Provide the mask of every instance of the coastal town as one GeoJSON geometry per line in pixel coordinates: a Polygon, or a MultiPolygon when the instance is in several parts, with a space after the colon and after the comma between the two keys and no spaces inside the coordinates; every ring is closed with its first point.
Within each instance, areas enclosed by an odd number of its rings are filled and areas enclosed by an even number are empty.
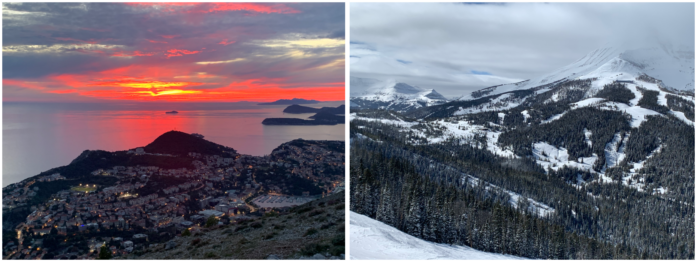
{"type": "MultiPolygon", "coordinates": [[[[168,240],[183,234],[193,234],[205,228],[235,223],[264,215],[269,212],[285,213],[291,208],[344,190],[344,141],[311,141],[299,139],[283,144],[266,156],[234,155],[210,155],[192,152],[183,157],[191,161],[191,168],[166,168],[155,166],[128,166],[120,165],[93,170],[84,177],[76,179],[59,173],[34,177],[3,188],[3,215],[21,214],[20,210],[29,213],[24,220],[15,223],[3,220],[3,259],[95,259],[107,250],[113,258],[143,251],[155,245],[164,245],[168,240]],[[37,182],[62,188],[49,193],[36,186],[37,182]],[[95,179],[115,182],[109,185],[86,182],[95,179]]],[[[144,148],[128,150],[129,157],[149,157],[168,158],[174,155],[147,152],[144,148]]]]}

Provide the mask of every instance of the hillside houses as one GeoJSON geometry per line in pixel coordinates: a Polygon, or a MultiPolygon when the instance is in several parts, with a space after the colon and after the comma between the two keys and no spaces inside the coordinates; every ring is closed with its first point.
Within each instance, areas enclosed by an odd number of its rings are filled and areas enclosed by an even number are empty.
{"type": "MultiPolygon", "coordinates": [[[[327,175],[327,166],[342,166],[344,161],[343,155],[318,146],[292,147],[285,147],[285,156],[256,156],[240,155],[233,157],[210,156],[193,153],[187,155],[192,158],[192,168],[162,168],[154,166],[125,166],[121,165],[93,170],[90,174],[94,176],[109,176],[114,178],[92,178],[96,181],[117,179],[115,184],[95,187],[94,181],[76,179],[74,187],[88,182],[96,191],[84,191],[60,190],[50,196],[45,203],[27,208],[32,210],[16,231],[30,230],[36,239],[59,235],[69,242],[61,245],[88,245],[77,247],[96,251],[105,243],[117,255],[142,250],[150,243],[146,240],[121,235],[105,239],[87,238],[71,244],[71,240],[97,232],[119,232],[123,234],[138,232],[156,232],[167,229],[183,230],[184,225],[195,228],[198,224],[205,223],[207,218],[199,213],[220,215],[223,221],[234,221],[259,215],[257,206],[246,204],[255,196],[270,194],[281,196],[299,188],[298,179],[303,178],[322,185],[318,185],[325,193],[345,178],[342,172],[327,175]],[[289,178],[300,177],[286,182],[276,178],[289,178]]],[[[37,195],[39,188],[32,186],[33,180],[7,186],[3,192],[3,209],[22,207],[37,195]]],[[[44,252],[36,252],[33,256],[27,246],[15,245],[6,245],[6,249],[29,250],[20,257],[39,258],[44,252]]],[[[44,182],[51,182],[66,179],[57,173],[35,179],[44,182]]],[[[75,255],[68,249],[63,251],[51,250],[59,258],[71,258],[75,255]]],[[[96,252],[82,255],[86,259],[95,258],[96,252]]],[[[304,187],[314,187],[312,183],[305,182],[304,187]]],[[[278,207],[264,207],[264,211],[278,207]]]]}

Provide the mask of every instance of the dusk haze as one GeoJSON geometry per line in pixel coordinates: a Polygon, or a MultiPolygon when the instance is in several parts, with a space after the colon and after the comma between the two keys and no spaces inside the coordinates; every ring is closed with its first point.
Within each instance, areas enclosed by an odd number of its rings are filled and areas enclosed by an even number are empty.
{"type": "Polygon", "coordinates": [[[3,259],[310,259],[344,259],[345,191],[345,3],[174,3],[3,3],[3,106],[2,176],[3,194],[3,259]]]}

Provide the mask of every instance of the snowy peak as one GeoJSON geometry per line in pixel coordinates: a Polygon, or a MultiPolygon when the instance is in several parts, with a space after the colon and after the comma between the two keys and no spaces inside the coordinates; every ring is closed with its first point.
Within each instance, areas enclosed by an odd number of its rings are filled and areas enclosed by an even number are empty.
{"type": "Polygon", "coordinates": [[[372,98],[385,101],[398,99],[426,101],[435,100],[446,100],[446,98],[433,89],[424,89],[420,87],[414,86],[404,83],[398,83],[394,80],[388,80],[374,86],[368,89],[362,97],[367,98],[372,98]]]}
{"type": "Polygon", "coordinates": [[[425,90],[403,83],[396,83],[396,84],[389,88],[384,91],[386,91],[390,93],[409,94],[416,94],[421,92],[425,90]]]}
{"type": "Polygon", "coordinates": [[[433,89],[426,89],[405,83],[401,83],[391,79],[387,80],[380,80],[351,77],[351,90],[355,91],[354,96],[350,101],[357,107],[367,109],[384,109],[404,112],[418,108],[446,103],[447,99],[439,93],[433,89]]]}
{"type": "Polygon", "coordinates": [[[621,74],[629,76],[633,78],[642,75],[650,76],[661,81],[660,87],[694,92],[694,52],[692,48],[684,47],[675,47],[668,45],[659,44],[645,47],[627,49],[619,47],[607,47],[594,50],[575,62],[547,74],[521,82],[490,87],[473,92],[469,95],[464,97],[463,100],[470,100],[489,95],[499,94],[516,90],[524,90],[544,86],[559,81],[592,78],[600,78],[605,76],[621,74]]]}
{"type": "Polygon", "coordinates": [[[433,89],[430,89],[427,93],[422,96],[424,96],[431,99],[443,100],[447,100],[446,98],[433,89]]]}

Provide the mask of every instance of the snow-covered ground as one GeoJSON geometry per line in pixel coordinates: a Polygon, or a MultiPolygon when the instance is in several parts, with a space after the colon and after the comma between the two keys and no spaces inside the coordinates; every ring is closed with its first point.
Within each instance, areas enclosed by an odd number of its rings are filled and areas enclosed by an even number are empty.
{"type": "Polygon", "coordinates": [[[524,258],[507,255],[484,252],[465,246],[454,246],[446,244],[439,244],[423,240],[409,235],[395,228],[360,214],[354,212],[350,212],[350,226],[349,230],[350,238],[350,259],[355,260],[431,260],[435,259],[448,260],[499,260],[524,259],[524,258]]]}
{"type": "MultiPolygon", "coordinates": [[[[519,158],[509,149],[505,149],[500,147],[497,142],[501,132],[495,132],[491,131],[485,126],[472,124],[467,121],[459,121],[439,120],[424,122],[430,126],[442,130],[442,134],[438,136],[430,136],[421,130],[411,128],[420,122],[409,122],[401,120],[397,116],[396,120],[372,118],[357,116],[356,113],[350,113],[350,121],[356,120],[373,121],[379,122],[390,125],[398,126],[400,130],[427,139],[429,145],[443,142],[449,139],[456,139],[460,140],[465,144],[470,144],[475,135],[485,135],[487,138],[487,150],[497,155],[504,157],[508,157],[519,158]]],[[[418,144],[418,141],[413,141],[414,144],[418,144]]]]}
{"type": "Polygon", "coordinates": [[[591,172],[595,172],[593,165],[598,158],[596,154],[590,157],[582,157],[575,161],[569,160],[568,150],[564,148],[558,148],[545,142],[538,142],[533,145],[532,151],[537,163],[547,171],[549,168],[556,170],[564,166],[584,170],[591,172]]]}
{"type": "MultiPolygon", "coordinates": [[[[506,193],[510,196],[508,203],[514,208],[519,208],[518,204],[521,198],[523,198],[527,201],[528,205],[527,209],[528,212],[536,214],[541,217],[545,217],[549,215],[555,211],[555,209],[545,204],[530,198],[524,197],[521,195],[512,191],[499,187],[485,181],[484,187],[486,191],[494,191],[506,193]]],[[[481,183],[480,179],[473,176],[462,173],[462,184],[467,182],[473,186],[477,186],[481,183]]]]}
{"type": "Polygon", "coordinates": [[[475,106],[466,108],[460,107],[457,111],[453,113],[454,116],[477,113],[493,111],[498,111],[507,110],[518,106],[527,98],[513,99],[514,94],[513,96],[512,92],[507,94],[503,94],[487,103],[480,104],[475,106]]]}

